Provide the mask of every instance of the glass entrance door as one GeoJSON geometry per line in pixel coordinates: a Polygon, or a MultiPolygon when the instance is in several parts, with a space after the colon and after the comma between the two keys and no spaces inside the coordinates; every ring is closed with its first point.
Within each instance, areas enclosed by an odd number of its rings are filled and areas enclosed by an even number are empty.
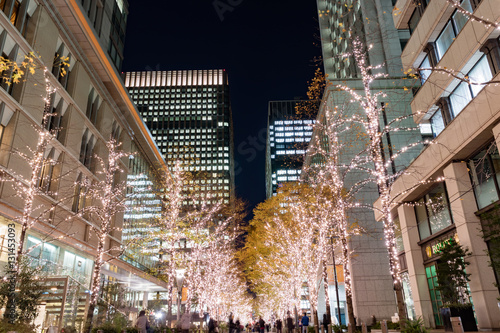
{"type": "Polygon", "coordinates": [[[438,285],[437,282],[436,266],[434,263],[426,267],[426,275],[430,294],[433,312],[436,327],[437,326],[443,326],[443,322],[440,314],[440,310],[443,304],[440,292],[437,288],[438,285]]]}

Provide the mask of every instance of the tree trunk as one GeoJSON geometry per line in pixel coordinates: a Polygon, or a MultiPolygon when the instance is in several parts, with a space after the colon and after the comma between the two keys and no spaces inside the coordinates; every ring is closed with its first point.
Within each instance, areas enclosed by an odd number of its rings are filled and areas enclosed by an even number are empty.
{"type": "Polygon", "coordinates": [[[104,246],[103,242],[99,242],[98,245],[96,260],[94,267],[93,273],[93,277],[91,287],[90,300],[89,307],[87,315],[86,322],[85,332],[90,333],[92,328],[92,323],[95,309],[99,298],[100,288],[100,280],[101,270],[103,263],[102,257],[103,257],[104,246]]]}
{"type": "Polygon", "coordinates": [[[170,287],[170,292],[168,304],[168,312],[167,316],[168,320],[168,327],[172,328],[173,321],[172,318],[172,311],[173,291],[173,287],[170,287]]]}
{"type": "Polygon", "coordinates": [[[395,285],[395,289],[396,297],[398,308],[398,314],[399,318],[400,326],[402,329],[406,327],[406,321],[407,317],[406,308],[404,301],[402,286],[402,284],[399,280],[395,285]]]}
{"type": "MultiPolygon", "coordinates": [[[[328,283],[327,268],[327,264],[325,259],[323,262],[323,280],[325,293],[326,313],[328,321],[331,322],[331,312],[329,296],[328,289],[328,283]]],[[[332,268],[335,269],[335,267],[332,268]]]]}
{"type": "MultiPolygon", "coordinates": [[[[348,316],[349,321],[350,322],[354,330],[356,325],[353,306],[352,295],[352,288],[350,271],[349,264],[350,260],[347,239],[344,237],[342,237],[342,252],[344,265],[343,266],[345,279],[346,301],[348,316]]],[[[339,320],[340,322],[340,317],[339,320]]]]}
{"type": "Polygon", "coordinates": [[[312,315],[314,319],[314,324],[315,332],[318,333],[319,333],[319,326],[318,313],[316,308],[316,310],[312,309],[312,315]]]}

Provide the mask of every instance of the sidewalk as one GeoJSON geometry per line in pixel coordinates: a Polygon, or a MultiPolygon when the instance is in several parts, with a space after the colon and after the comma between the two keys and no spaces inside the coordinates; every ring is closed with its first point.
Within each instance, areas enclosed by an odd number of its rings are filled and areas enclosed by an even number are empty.
{"type": "MultiPolygon", "coordinates": [[[[432,329],[428,331],[431,333],[445,333],[444,328],[440,329],[432,329]]],[[[495,331],[487,330],[479,330],[479,332],[487,332],[496,333],[500,333],[500,331],[496,330],[495,331]]],[[[449,333],[453,333],[451,332],[446,332],[449,333]]]]}

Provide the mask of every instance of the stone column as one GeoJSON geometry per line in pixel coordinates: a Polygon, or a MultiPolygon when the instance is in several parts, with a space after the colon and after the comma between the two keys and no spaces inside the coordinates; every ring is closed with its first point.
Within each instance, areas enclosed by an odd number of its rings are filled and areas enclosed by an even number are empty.
{"type": "Polygon", "coordinates": [[[411,290],[414,303],[416,318],[422,317],[427,327],[435,327],[434,317],[433,313],[431,300],[423,260],[421,247],[417,244],[420,240],[415,213],[414,207],[402,205],[398,207],[398,214],[400,222],[406,259],[407,263],[411,290]]]}
{"type": "Polygon", "coordinates": [[[467,167],[466,162],[450,163],[444,170],[443,170],[453,218],[460,244],[468,248],[473,254],[469,257],[465,259],[471,263],[467,268],[467,272],[471,274],[469,284],[476,314],[479,328],[484,330],[500,327],[500,312],[497,304],[499,295],[497,288],[494,286],[495,280],[494,273],[491,267],[489,267],[489,257],[486,252],[487,248],[486,244],[481,236],[481,227],[480,220],[474,213],[478,210],[467,167]]]}
{"type": "Polygon", "coordinates": [[[500,147],[500,124],[497,124],[492,130],[493,134],[497,147],[500,147]]]}
{"type": "Polygon", "coordinates": [[[143,302],[142,307],[143,309],[147,309],[148,307],[148,292],[144,291],[146,292],[143,292],[143,302]]]}

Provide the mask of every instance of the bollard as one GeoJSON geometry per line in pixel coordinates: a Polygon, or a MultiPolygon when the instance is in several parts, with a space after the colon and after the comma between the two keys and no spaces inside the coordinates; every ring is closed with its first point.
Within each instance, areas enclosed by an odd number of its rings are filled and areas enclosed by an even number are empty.
{"type": "Polygon", "coordinates": [[[328,333],[332,333],[332,324],[329,324],[328,327],[328,333]]]}
{"type": "Polygon", "coordinates": [[[348,333],[354,333],[352,324],[350,322],[348,325],[348,333]]]}
{"type": "Polygon", "coordinates": [[[384,319],[381,323],[381,327],[382,333],[388,333],[387,321],[385,320],[384,319]]]}
{"type": "Polygon", "coordinates": [[[464,333],[463,327],[462,325],[461,318],[459,317],[451,317],[451,322],[453,333],[464,333]]]}
{"type": "Polygon", "coordinates": [[[362,333],[368,333],[366,322],[365,324],[363,321],[362,326],[362,333]]]}

